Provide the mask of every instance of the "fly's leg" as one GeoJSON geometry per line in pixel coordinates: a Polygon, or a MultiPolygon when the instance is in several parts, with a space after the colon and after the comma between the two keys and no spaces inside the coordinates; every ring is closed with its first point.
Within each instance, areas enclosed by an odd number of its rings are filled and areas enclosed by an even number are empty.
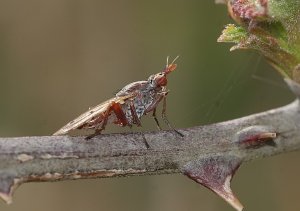
{"type": "Polygon", "coordinates": [[[90,135],[89,135],[84,139],[87,140],[88,140],[95,137],[96,136],[101,134],[102,130],[104,130],[105,126],[104,129],[102,125],[101,128],[96,129],[94,133],[90,135]]]}
{"type": "Polygon", "coordinates": [[[136,109],[132,100],[130,103],[130,108],[133,119],[133,121],[136,125],[137,124],[138,127],[141,127],[141,123],[139,118],[136,112],[136,109]]]}
{"type": "Polygon", "coordinates": [[[120,105],[121,104],[115,103],[113,102],[110,107],[105,113],[103,119],[103,121],[101,127],[96,129],[94,133],[90,135],[85,138],[87,140],[92,138],[96,136],[101,134],[101,133],[105,128],[107,124],[109,115],[111,115],[110,114],[112,110],[115,114],[117,118],[119,123],[123,126],[126,126],[128,124],[127,121],[126,117],[120,105]]]}
{"type": "Polygon", "coordinates": [[[105,128],[107,124],[109,115],[111,111],[111,108],[109,108],[105,113],[103,119],[103,121],[101,127],[96,129],[94,133],[86,137],[85,140],[88,140],[96,136],[101,134],[101,133],[105,128]]]}
{"type": "Polygon", "coordinates": [[[161,130],[161,128],[158,120],[156,114],[156,108],[153,109],[153,114],[152,115],[156,123],[158,130],[161,130]]]}
{"type": "Polygon", "coordinates": [[[162,114],[162,118],[166,124],[167,124],[169,128],[173,130],[179,135],[182,137],[184,137],[184,135],[178,131],[172,126],[167,118],[166,113],[166,95],[164,95],[163,98],[163,105],[162,114]]]}
{"type": "Polygon", "coordinates": [[[123,110],[120,104],[118,103],[112,103],[111,110],[112,108],[112,110],[115,114],[117,118],[118,124],[122,126],[124,126],[128,125],[131,126],[131,125],[129,125],[125,114],[123,111],[123,110]]]}

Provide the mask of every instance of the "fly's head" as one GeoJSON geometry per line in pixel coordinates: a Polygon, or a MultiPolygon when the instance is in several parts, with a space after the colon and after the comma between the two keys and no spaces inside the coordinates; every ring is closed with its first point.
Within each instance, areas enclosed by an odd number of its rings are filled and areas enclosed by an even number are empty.
{"type": "Polygon", "coordinates": [[[163,71],[156,74],[151,75],[148,79],[148,81],[149,85],[153,88],[158,88],[163,87],[167,85],[167,75],[175,70],[177,66],[177,64],[174,64],[174,63],[179,56],[177,56],[172,62],[171,64],[168,64],[168,58],[170,57],[167,57],[167,64],[164,70],[163,71]]]}

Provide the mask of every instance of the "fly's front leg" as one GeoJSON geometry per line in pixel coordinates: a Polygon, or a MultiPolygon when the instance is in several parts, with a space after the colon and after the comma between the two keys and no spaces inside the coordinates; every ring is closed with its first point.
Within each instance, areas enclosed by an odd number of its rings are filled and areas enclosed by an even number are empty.
{"type": "Polygon", "coordinates": [[[152,115],[156,123],[158,130],[161,130],[161,128],[158,120],[156,114],[156,108],[153,109],[153,114],[152,115]]]}
{"type": "Polygon", "coordinates": [[[163,105],[162,114],[162,118],[166,124],[167,124],[169,128],[173,130],[179,135],[182,137],[184,137],[184,135],[178,131],[172,126],[167,118],[166,113],[166,93],[163,97],[163,105]]]}

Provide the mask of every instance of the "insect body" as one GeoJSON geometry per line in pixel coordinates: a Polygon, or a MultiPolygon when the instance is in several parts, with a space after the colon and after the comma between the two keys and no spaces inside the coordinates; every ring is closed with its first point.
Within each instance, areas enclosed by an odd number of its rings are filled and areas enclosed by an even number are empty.
{"type": "Polygon", "coordinates": [[[87,137],[87,139],[91,138],[101,133],[105,128],[108,123],[113,123],[122,126],[130,126],[134,125],[141,126],[141,117],[147,113],[152,112],[155,121],[159,129],[161,128],[156,117],[156,106],[163,100],[162,118],[168,126],[180,135],[184,136],[173,128],[166,117],[166,97],[169,91],[166,89],[167,81],[167,75],[176,69],[177,65],[173,63],[179,57],[176,57],[170,65],[167,60],[167,65],[163,71],[150,76],[147,81],[139,81],[128,84],[117,93],[116,96],[93,108],[84,113],[53,134],[56,135],[62,135],[76,129],[95,129],[95,133],[87,137]]]}

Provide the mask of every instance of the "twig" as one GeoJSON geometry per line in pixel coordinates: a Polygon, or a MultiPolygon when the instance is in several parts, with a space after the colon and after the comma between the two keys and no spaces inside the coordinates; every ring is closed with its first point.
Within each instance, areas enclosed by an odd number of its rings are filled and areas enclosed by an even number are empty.
{"type": "MultiPolygon", "coordinates": [[[[210,158],[218,158],[212,162],[219,168],[224,166],[224,157],[232,169],[230,173],[230,179],[237,168],[242,162],[274,155],[280,153],[296,150],[300,148],[300,126],[299,102],[297,100],[287,106],[242,118],[215,124],[179,130],[185,136],[182,137],[172,131],[165,131],[145,133],[113,134],[101,135],[87,141],[82,137],[56,136],[0,138],[0,195],[6,202],[11,203],[13,190],[19,185],[25,182],[40,181],[49,181],[86,178],[157,174],[176,173],[183,173],[200,183],[211,189],[224,198],[229,197],[227,201],[240,211],[243,206],[229,202],[231,196],[220,194],[217,189],[199,179],[203,179],[199,172],[195,172],[193,168],[198,169],[203,167],[203,162],[210,158]],[[231,157],[237,165],[233,165],[231,157]]],[[[226,182],[228,178],[228,172],[226,172],[226,182]]]]}

